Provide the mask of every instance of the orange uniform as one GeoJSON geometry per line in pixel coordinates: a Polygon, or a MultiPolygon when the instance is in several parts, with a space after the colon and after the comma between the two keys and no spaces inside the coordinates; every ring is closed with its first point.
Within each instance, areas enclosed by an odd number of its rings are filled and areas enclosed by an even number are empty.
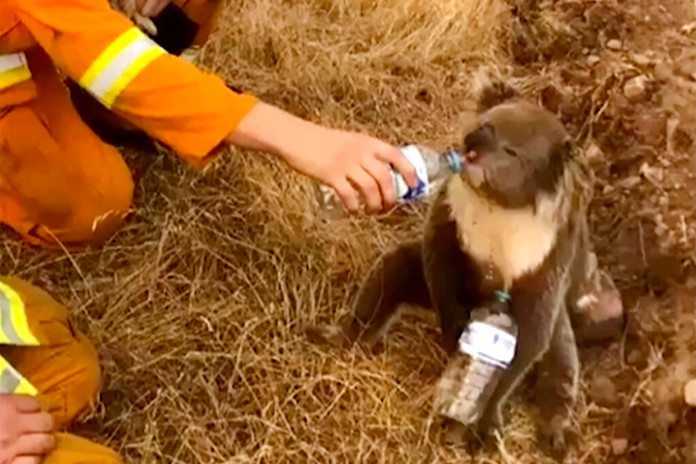
{"type": "MultiPolygon", "coordinates": [[[[233,92],[220,78],[203,72],[175,55],[206,40],[223,3],[215,0],[175,0],[154,22],[164,30],[158,39],[173,55],[134,27],[124,16],[111,10],[106,0],[5,0],[0,3],[0,221],[17,231],[27,241],[38,246],[70,246],[101,242],[118,228],[131,207],[133,184],[129,170],[117,150],[100,139],[79,117],[60,75],[75,82],[114,114],[174,150],[182,159],[198,167],[204,164],[257,101],[254,96],[233,92]],[[181,12],[193,22],[170,25],[181,12]]],[[[96,349],[69,323],[67,310],[44,292],[18,279],[0,276],[0,393],[37,394],[61,428],[88,409],[97,398],[100,384],[100,371],[96,349]]],[[[73,435],[58,434],[57,449],[46,457],[45,464],[114,463],[122,462],[115,452],[73,435]]]]}
{"type": "MultiPolygon", "coordinates": [[[[32,395],[36,396],[44,408],[53,415],[57,432],[82,414],[89,411],[98,398],[101,381],[101,376],[98,354],[93,345],[70,323],[67,309],[46,293],[22,280],[10,277],[0,277],[0,392],[32,395]]],[[[58,432],[56,449],[45,458],[44,464],[74,464],[91,463],[118,464],[123,461],[114,451],[71,434],[58,432]]]]}
{"type": "MultiPolygon", "coordinates": [[[[33,245],[55,246],[58,240],[65,246],[101,242],[118,228],[131,208],[133,184],[129,170],[117,150],[97,137],[78,115],[59,76],[59,72],[76,82],[104,106],[124,120],[170,148],[184,160],[196,166],[202,166],[258,100],[253,96],[234,92],[218,77],[203,72],[182,58],[171,54],[144,34],[122,15],[110,9],[107,0],[6,0],[0,4],[0,222],[9,225],[33,245]]],[[[193,33],[192,42],[199,45],[205,41],[223,2],[211,0],[179,0],[176,4],[201,27],[193,33]]]]}

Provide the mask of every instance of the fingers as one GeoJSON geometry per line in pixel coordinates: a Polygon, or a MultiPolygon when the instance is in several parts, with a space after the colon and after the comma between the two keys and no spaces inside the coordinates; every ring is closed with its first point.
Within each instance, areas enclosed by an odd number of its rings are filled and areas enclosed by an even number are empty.
{"type": "Polygon", "coordinates": [[[376,156],[380,159],[393,165],[396,169],[403,177],[409,187],[414,188],[418,187],[418,178],[414,167],[399,149],[386,143],[383,148],[377,151],[376,156]]]}
{"type": "Polygon", "coordinates": [[[358,195],[356,191],[346,179],[338,179],[331,184],[331,187],[335,190],[345,207],[350,212],[354,212],[358,211],[360,204],[358,195]]]}
{"type": "Polygon", "coordinates": [[[376,158],[370,158],[363,162],[363,167],[375,181],[379,189],[380,195],[378,199],[382,208],[387,209],[391,208],[396,203],[396,193],[391,170],[388,165],[376,158]]]}
{"type": "Polygon", "coordinates": [[[43,460],[43,456],[20,456],[11,461],[11,464],[41,464],[42,460],[43,460]]]}
{"type": "Polygon", "coordinates": [[[33,413],[41,411],[41,406],[37,399],[33,397],[25,395],[8,395],[15,409],[20,413],[33,413]]]}
{"type": "Polygon", "coordinates": [[[53,431],[54,423],[53,418],[51,414],[43,412],[36,412],[34,413],[23,413],[20,417],[18,426],[20,430],[20,433],[44,433],[53,431]]]}
{"type": "Polygon", "coordinates": [[[171,0],[145,0],[142,4],[141,13],[143,15],[149,17],[157,16],[171,0]]]}
{"type": "Polygon", "coordinates": [[[356,185],[363,197],[366,207],[369,212],[379,211],[382,207],[383,203],[380,187],[374,177],[365,170],[358,166],[354,170],[350,172],[348,177],[350,181],[356,185]]]}
{"type": "Polygon", "coordinates": [[[15,450],[15,454],[18,456],[42,456],[47,454],[55,448],[56,443],[55,438],[52,434],[42,433],[33,433],[29,434],[22,434],[14,444],[15,450]]]}

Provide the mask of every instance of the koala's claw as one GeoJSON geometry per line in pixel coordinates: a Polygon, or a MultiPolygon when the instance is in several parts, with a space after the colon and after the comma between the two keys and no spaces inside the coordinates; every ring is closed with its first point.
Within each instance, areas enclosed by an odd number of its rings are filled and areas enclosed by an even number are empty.
{"type": "Polygon", "coordinates": [[[547,455],[559,462],[564,461],[572,445],[576,444],[579,437],[578,431],[568,426],[559,426],[555,427],[550,427],[540,430],[538,434],[538,440],[541,448],[547,455]]]}

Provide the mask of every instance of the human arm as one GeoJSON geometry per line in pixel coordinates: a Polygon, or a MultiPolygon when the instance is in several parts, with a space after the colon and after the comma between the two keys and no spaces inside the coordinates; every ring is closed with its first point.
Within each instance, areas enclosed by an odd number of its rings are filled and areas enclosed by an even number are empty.
{"type": "Polygon", "coordinates": [[[53,424],[52,416],[48,413],[41,411],[38,401],[32,397],[21,395],[0,394],[0,464],[37,464],[41,462],[43,457],[55,448],[55,439],[52,434],[53,424]]]}
{"type": "Polygon", "coordinates": [[[294,116],[274,106],[259,101],[225,140],[228,144],[261,150],[279,155],[293,168],[332,187],[337,193],[348,210],[355,211],[359,208],[360,193],[368,210],[373,212],[392,205],[396,199],[391,177],[386,163],[390,163],[403,174],[410,187],[418,184],[414,168],[396,147],[365,134],[328,128],[294,116]]]}
{"type": "Polygon", "coordinates": [[[59,3],[52,0],[15,0],[15,7],[21,20],[60,70],[88,91],[108,109],[170,148],[190,164],[200,166],[209,161],[219,148],[229,144],[245,148],[263,148],[287,161],[290,166],[335,188],[350,211],[356,209],[358,191],[363,193],[365,202],[371,211],[393,204],[394,192],[387,166],[379,161],[391,162],[403,174],[410,187],[418,184],[413,168],[396,148],[365,135],[329,129],[295,117],[280,109],[261,102],[253,95],[237,93],[229,89],[219,77],[201,71],[193,65],[167,53],[134,27],[128,19],[109,8],[108,3],[95,0],[74,0],[59,3]],[[358,185],[356,190],[351,185],[351,181],[358,185]]]}

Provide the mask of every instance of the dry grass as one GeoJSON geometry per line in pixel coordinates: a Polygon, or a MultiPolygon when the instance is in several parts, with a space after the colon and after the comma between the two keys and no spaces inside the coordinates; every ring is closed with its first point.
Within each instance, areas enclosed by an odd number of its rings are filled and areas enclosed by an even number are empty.
{"type": "MultiPolygon", "coordinates": [[[[76,431],[116,448],[131,462],[204,463],[332,463],[547,462],[535,448],[533,430],[523,404],[515,399],[511,429],[500,454],[474,457],[439,444],[439,431],[429,423],[430,393],[444,361],[435,342],[437,331],[429,321],[411,319],[392,328],[383,354],[324,350],[306,344],[301,327],[319,319],[332,319],[345,310],[361,276],[374,257],[397,240],[417,232],[422,211],[393,218],[361,218],[329,224],[318,223],[311,208],[311,183],[263,154],[232,151],[215,163],[204,175],[190,171],[169,155],[129,153],[127,158],[138,174],[137,213],[124,230],[102,249],[69,256],[29,249],[16,241],[5,241],[4,270],[42,285],[71,306],[82,327],[97,344],[103,359],[105,385],[101,409],[76,431]]],[[[242,0],[229,3],[219,30],[207,48],[205,66],[266,99],[303,116],[332,125],[366,130],[397,143],[416,141],[441,148],[456,140],[477,67],[513,65],[506,43],[514,21],[504,0],[242,0]]],[[[575,462],[605,462],[613,409],[597,407],[588,398],[578,409],[584,444],[575,462]]],[[[531,95],[541,91],[551,77],[532,67],[522,82],[531,95]]],[[[537,38],[547,47],[558,34],[545,15],[537,23],[545,32],[537,38]]]]}

